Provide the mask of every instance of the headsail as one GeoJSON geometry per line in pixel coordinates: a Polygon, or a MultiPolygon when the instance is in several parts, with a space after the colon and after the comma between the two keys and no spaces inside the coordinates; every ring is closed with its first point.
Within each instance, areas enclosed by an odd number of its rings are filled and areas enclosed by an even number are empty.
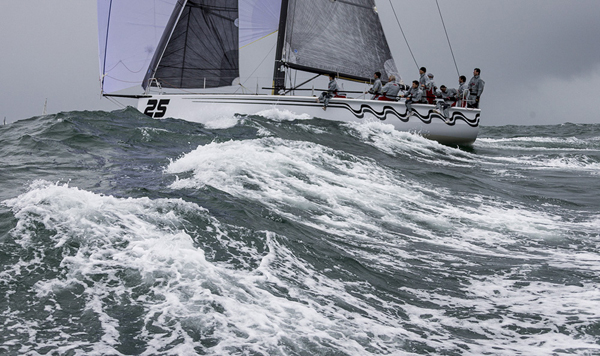
{"type": "Polygon", "coordinates": [[[240,48],[267,36],[277,31],[279,22],[280,9],[281,5],[281,0],[239,0],[239,18],[240,20],[239,35],[240,48]]]}
{"type": "Polygon", "coordinates": [[[376,10],[374,0],[289,0],[286,25],[285,44],[283,51],[283,61],[288,67],[318,73],[325,73],[334,72],[348,78],[369,81],[375,71],[381,71],[384,78],[397,72],[391,53],[376,10]]]}
{"type": "Polygon", "coordinates": [[[148,79],[155,78],[163,87],[178,88],[208,88],[232,85],[233,81],[239,77],[239,67],[238,0],[187,0],[180,11],[174,11],[169,24],[174,27],[165,29],[165,40],[161,40],[161,48],[156,52],[150,70],[143,83],[145,88],[148,84],[148,79]]]}
{"type": "Polygon", "coordinates": [[[148,0],[97,0],[98,18],[99,54],[100,71],[103,93],[110,93],[138,85],[142,82],[171,13],[177,0],[168,0],[154,1],[152,6],[148,6],[148,0]]]}

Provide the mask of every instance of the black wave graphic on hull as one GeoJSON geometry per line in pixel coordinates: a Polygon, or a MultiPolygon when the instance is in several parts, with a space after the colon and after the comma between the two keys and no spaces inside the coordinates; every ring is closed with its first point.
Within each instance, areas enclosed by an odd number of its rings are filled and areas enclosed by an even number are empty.
{"type": "MultiPolygon", "coordinates": [[[[377,111],[367,104],[362,104],[358,110],[354,109],[348,103],[331,103],[329,106],[344,108],[353,113],[354,116],[361,119],[365,117],[365,113],[369,113],[381,120],[384,121],[387,115],[391,115],[395,116],[400,120],[404,122],[408,122],[411,116],[409,116],[408,112],[402,113],[398,112],[393,106],[385,105],[381,111],[377,111]]],[[[455,125],[458,120],[462,120],[470,126],[476,128],[479,124],[480,115],[478,112],[473,119],[470,119],[460,112],[457,111],[452,113],[451,117],[447,121],[446,123],[451,126],[455,125]]],[[[430,124],[433,118],[437,118],[446,119],[441,115],[434,111],[434,109],[430,109],[425,116],[413,109],[413,117],[418,117],[424,124],[430,124]]]]}

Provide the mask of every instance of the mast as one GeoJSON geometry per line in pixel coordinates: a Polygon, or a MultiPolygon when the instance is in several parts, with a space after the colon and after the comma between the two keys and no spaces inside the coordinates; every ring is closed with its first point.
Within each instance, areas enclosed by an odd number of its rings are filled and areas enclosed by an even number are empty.
{"type": "Polygon", "coordinates": [[[283,50],[285,39],[285,33],[287,20],[288,6],[288,0],[282,0],[280,13],[276,52],[275,56],[273,78],[273,95],[279,95],[279,90],[285,90],[285,71],[281,70],[283,62],[283,50]]]}

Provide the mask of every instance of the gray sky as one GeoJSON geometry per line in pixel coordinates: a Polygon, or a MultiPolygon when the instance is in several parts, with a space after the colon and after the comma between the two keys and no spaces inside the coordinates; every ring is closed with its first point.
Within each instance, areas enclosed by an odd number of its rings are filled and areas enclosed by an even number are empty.
{"type": "MultiPolygon", "coordinates": [[[[600,0],[439,0],[460,73],[470,78],[474,67],[480,67],[486,84],[482,102],[482,125],[582,123],[599,123],[600,117],[598,94],[600,86],[600,0]]],[[[0,120],[4,117],[10,122],[41,114],[46,100],[48,113],[76,110],[112,110],[120,108],[99,95],[96,0],[3,0],[0,15],[0,45],[3,50],[0,59],[0,120]]],[[[437,85],[456,87],[457,75],[438,12],[435,0],[412,1],[391,0],[418,64],[434,74],[437,85]]],[[[417,66],[410,55],[390,6],[390,0],[377,0],[378,8],[388,40],[403,80],[409,82],[418,78],[417,66]]],[[[125,104],[136,105],[133,101],[123,100],[125,104]]]]}

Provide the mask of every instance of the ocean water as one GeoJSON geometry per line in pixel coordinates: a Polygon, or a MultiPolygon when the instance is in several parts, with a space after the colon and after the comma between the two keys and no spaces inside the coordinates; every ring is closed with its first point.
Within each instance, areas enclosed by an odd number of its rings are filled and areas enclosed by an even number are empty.
{"type": "Polygon", "coordinates": [[[131,108],[112,112],[69,112],[26,119],[0,128],[0,355],[600,355],[600,125],[507,126],[483,127],[473,147],[447,147],[375,121],[358,124],[336,123],[274,110],[254,116],[234,116],[205,125],[171,119],[153,120],[131,108]]]}

